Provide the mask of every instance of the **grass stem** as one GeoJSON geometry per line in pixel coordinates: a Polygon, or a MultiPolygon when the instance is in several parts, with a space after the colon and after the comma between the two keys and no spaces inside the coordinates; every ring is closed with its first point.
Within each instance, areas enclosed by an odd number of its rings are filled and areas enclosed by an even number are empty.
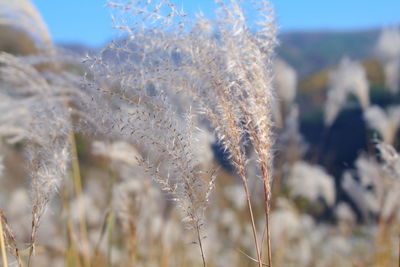
{"type": "Polygon", "coordinates": [[[244,173],[241,173],[242,180],[244,189],[245,191],[248,208],[250,218],[252,227],[253,237],[255,244],[257,256],[259,267],[262,267],[262,261],[261,254],[258,241],[257,236],[256,228],[254,218],[251,201],[250,197],[250,193],[248,188],[248,184],[246,179],[244,175],[244,173]]]}
{"type": "Polygon", "coordinates": [[[2,260],[3,267],[8,267],[8,265],[6,251],[4,236],[2,220],[1,216],[0,218],[0,245],[2,260]]]}
{"type": "Polygon", "coordinates": [[[201,242],[200,228],[199,224],[197,221],[196,226],[197,236],[200,249],[202,258],[203,266],[204,267],[206,267],[206,262],[204,253],[203,249],[202,240],[201,242]]]}
{"type": "Polygon", "coordinates": [[[86,221],[85,214],[85,208],[82,191],[82,182],[79,162],[75,135],[72,131],[69,136],[70,140],[71,148],[71,155],[72,167],[74,186],[76,195],[78,199],[79,217],[80,222],[79,225],[81,239],[82,243],[84,263],[84,267],[90,267],[90,262],[88,237],[86,221]]]}

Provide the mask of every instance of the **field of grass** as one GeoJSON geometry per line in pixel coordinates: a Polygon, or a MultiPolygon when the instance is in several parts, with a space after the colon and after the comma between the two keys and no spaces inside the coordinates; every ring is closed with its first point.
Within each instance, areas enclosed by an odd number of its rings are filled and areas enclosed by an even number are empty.
{"type": "Polygon", "coordinates": [[[400,266],[400,157],[399,153],[400,103],[399,83],[400,63],[400,30],[395,28],[357,33],[283,34],[278,42],[274,16],[267,0],[244,5],[254,10],[252,21],[257,20],[261,23],[256,33],[243,13],[241,1],[218,1],[217,19],[189,18],[168,1],[136,1],[107,4],[113,14],[114,28],[122,35],[98,51],[89,51],[83,55],[53,44],[45,23],[30,1],[0,2],[0,266],[79,266],[83,267],[122,266],[327,266],[400,266]]]}

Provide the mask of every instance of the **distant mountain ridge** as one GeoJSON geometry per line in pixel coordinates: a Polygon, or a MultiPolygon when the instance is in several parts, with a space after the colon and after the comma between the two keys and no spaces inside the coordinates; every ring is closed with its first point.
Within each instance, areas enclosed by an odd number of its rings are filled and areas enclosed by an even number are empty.
{"type": "MultiPolygon", "coordinates": [[[[339,62],[342,57],[346,55],[353,59],[362,60],[372,57],[375,44],[379,36],[380,29],[370,29],[372,30],[348,31],[332,31],[310,32],[303,32],[283,33],[278,36],[280,44],[277,48],[277,54],[294,67],[299,74],[301,79],[306,77],[314,73],[335,65],[339,62]]],[[[83,54],[89,51],[94,51],[92,49],[80,44],[60,44],[61,47],[71,50],[79,54],[83,54]]]]}
{"type": "Polygon", "coordinates": [[[353,59],[360,60],[366,59],[372,57],[374,53],[374,47],[380,33],[380,29],[373,29],[371,30],[341,32],[330,31],[322,32],[304,32],[284,33],[279,36],[280,44],[277,49],[277,54],[294,67],[299,74],[301,79],[323,69],[336,65],[343,56],[348,56],[353,59]]]}
{"type": "MultiPolygon", "coordinates": [[[[280,44],[277,48],[277,54],[294,67],[299,74],[301,80],[317,72],[336,65],[342,57],[346,55],[353,59],[360,60],[364,60],[372,57],[375,44],[380,32],[377,28],[372,30],[340,32],[304,32],[282,33],[279,37],[280,44]]],[[[25,33],[10,27],[3,27],[0,31],[0,51],[4,51],[15,54],[29,54],[36,52],[33,42],[27,36],[25,39],[25,33]]],[[[61,47],[83,56],[88,53],[94,53],[96,49],[77,43],[67,43],[63,44],[57,44],[61,47]]]]}

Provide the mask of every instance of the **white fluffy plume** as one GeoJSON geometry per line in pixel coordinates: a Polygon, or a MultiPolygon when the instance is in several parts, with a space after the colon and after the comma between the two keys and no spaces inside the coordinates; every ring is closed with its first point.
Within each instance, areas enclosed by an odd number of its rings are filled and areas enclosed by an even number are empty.
{"type": "Polygon", "coordinates": [[[325,106],[325,124],[328,126],[332,125],[338,114],[345,104],[348,96],[351,94],[355,95],[363,109],[366,109],[369,105],[369,85],[364,67],[358,62],[350,60],[349,58],[345,57],[341,61],[338,67],[330,73],[329,82],[329,89],[327,97],[327,102],[325,106]]]}
{"type": "Polygon", "coordinates": [[[383,30],[377,42],[375,49],[378,57],[382,64],[385,76],[386,84],[389,88],[392,93],[397,93],[399,88],[400,59],[400,30],[396,27],[388,28],[383,30]]]}
{"type": "Polygon", "coordinates": [[[389,144],[393,144],[396,136],[397,131],[400,125],[400,106],[393,106],[388,108],[387,111],[383,110],[380,106],[371,106],[365,111],[364,116],[365,119],[370,128],[377,130],[381,136],[384,142],[389,144]]]}
{"type": "Polygon", "coordinates": [[[295,69],[291,67],[288,63],[279,58],[274,61],[273,71],[274,73],[274,81],[276,89],[277,99],[273,105],[273,115],[275,122],[279,125],[283,125],[284,116],[288,113],[291,106],[296,97],[298,78],[295,69]]]}
{"type": "Polygon", "coordinates": [[[325,172],[325,171],[322,167],[318,166],[311,165],[305,162],[299,161],[294,164],[288,182],[288,184],[291,190],[291,195],[294,197],[300,196],[305,198],[312,202],[316,201],[321,197],[328,205],[332,206],[335,201],[335,191],[334,178],[325,172]]]}
{"type": "Polygon", "coordinates": [[[13,27],[23,31],[32,36],[38,46],[43,48],[50,47],[52,44],[51,38],[48,29],[41,16],[33,4],[28,0],[0,0],[0,25],[5,25],[13,27]]]}

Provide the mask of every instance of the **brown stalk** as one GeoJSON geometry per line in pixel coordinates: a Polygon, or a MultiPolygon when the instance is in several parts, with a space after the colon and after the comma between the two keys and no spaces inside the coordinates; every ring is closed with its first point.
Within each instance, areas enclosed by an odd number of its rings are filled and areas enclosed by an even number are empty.
{"type": "Polygon", "coordinates": [[[2,221],[2,217],[0,217],[0,246],[2,259],[2,263],[4,267],[8,267],[8,265],[6,251],[4,236],[3,225],[2,221]]]}
{"type": "MultiPolygon", "coordinates": [[[[257,233],[255,223],[251,201],[250,193],[247,180],[245,173],[245,165],[244,158],[243,154],[241,150],[240,130],[241,126],[236,125],[234,115],[235,113],[229,98],[232,97],[227,89],[221,86],[221,83],[217,81],[217,77],[213,83],[213,84],[219,94],[221,98],[221,107],[227,119],[225,123],[229,123],[228,128],[230,130],[233,141],[234,148],[231,147],[230,152],[235,163],[235,167],[242,181],[244,190],[246,195],[246,200],[250,217],[253,235],[259,267],[262,267],[262,260],[261,253],[257,237],[257,233]]],[[[216,123],[218,120],[216,118],[216,123]]],[[[238,106],[241,107],[241,105],[238,106]]]]}
{"type": "MultiPolygon", "coordinates": [[[[265,207],[266,225],[266,229],[267,249],[268,253],[267,262],[268,266],[272,267],[272,262],[271,247],[270,234],[269,215],[270,208],[269,203],[269,195],[270,191],[269,182],[269,177],[268,179],[264,179],[264,177],[268,177],[269,176],[264,176],[264,168],[262,168],[263,176],[264,191],[265,207]]],[[[268,175],[267,172],[266,175],[268,175]]]]}
{"type": "Polygon", "coordinates": [[[15,257],[17,261],[18,267],[22,267],[22,263],[18,247],[16,243],[16,239],[14,234],[11,229],[7,221],[7,219],[2,210],[0,208],[0,223],[2,223],[1,228],[2,233],[0,233],[4,239],[7,246],[11,255],[15,257]]]}
{"type": "MultiPolygon", "coordinates": [[[[31,241],[29,250],[28,263],[27,262],[28,267],[30,267],[31,263],[32,257],[35,251],[36,239],[37,231],[40,220],[43,212],[38,209],[40,209],[40,205],[36,199],[35,201],[32,210],[32,215],[31,230],[32,228],[31,237],[31,241]]],[[[33,183],[37,183],[38,178],[37,177],[36,171],[39,167],[38,159],[37,158],[33,160],[32,164],[35,171],[35,175],[33,179],[33,183]]],[[[46,198],[45,202],[49,201],[46,198]]],[[[37,190],[36,188],[35,191],[37,190]]]]}
{"type": "Polygon", "coordinates": [[[196,222],[196,227],[197,237],[201,253],[202,258],[203,266],[206,267],[205,255],[204,254],[201,238],[200,231],[200,227],[198,222],[196,222]]]}
{"type": "Polygon", "coordinates": [[[243,167],[239,169],[239,174],[242,180],[244,191],[245,191],[247,204],[252,227],[253,237],[255,244],[257,256],[258,263],[259,267],[262,267],[262,261],[261,254],[258,241],[257,239],[257,235],[254,217],[253,212],[248,184],[247,180],[245,176],[244,168],[243,167]]]}
{"type": "MultiPolygon", "coordinates": [[[[264,197],[264,206],[266,223],[265,228],[267,243],[267,266],[272,267],[272,262],[270,234],[269,216],[270,208],[270,196],[271,192],[270,183],[270,178],[267,157],[263,152],[261,148],[264,147],[269,146],[269,144],[263,144],[260,139],[258,133],[260,130],[254,126],[250,117],[246,112],[246,110],[242,108],[244,114],[246,114],[245,118],[248,123],[248,131],[251,140],[253,144],[254,149],[258,157],[262,176],[263,183],[264,197]]],[[[263,237],[264,240],[264,234],[263,237]]]]}

